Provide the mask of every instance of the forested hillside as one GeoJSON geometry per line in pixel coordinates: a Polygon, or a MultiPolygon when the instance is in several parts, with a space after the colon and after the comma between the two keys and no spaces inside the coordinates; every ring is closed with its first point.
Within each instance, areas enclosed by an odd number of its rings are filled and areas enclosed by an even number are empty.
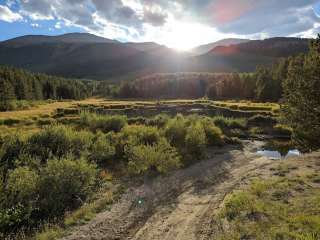
{"type": "Polygon", "coordinates": [[[192,72],[208,72],[212,73],[219,72],[251,72],[255,70],[258,65],[270,65],[280,58],[307,52],[308,44],[308,39],[290,38],[276,38],[252,41],[228,46],[222,41],[208,45],[216,48],[204,54],[193,56],[189,54],[182,54],[166,47],[155,43],[123,43],[97,37],[93,35],[72,34],[54,37],[42,36],[28,36],[6,41],[0,43],[0,64],[7,64],[31,70],[31,71],[40,72],[67,77],[90,79],[106,80],[116,82],[120,80],[126,79],[130,80],[150,74],[159,73],[192,72]]]}
{"type": "Polygon", "coordinates": [[[12,106],[15,100],[40,100],[51,99],[55,100],[66,99],[82,99],[91,96],[95,87],[95,83],[91,81],[69,79],[41,74],[35,74],[24,70],[6,66],[0,66],[0,110],[9,110],[12,106]]]}
{"type": "Polygon", "coordinates": [[[132,82],[126,82],[121,85],[119,91],[115,91],[108,86],[104,88],[102,83],[100,90],[117,97],[128,98],[189,98],[189,99],[207,97],[214,100],[221,99],[248,99],[260,101],[279,101],[282,95],[282,83],[287,77],[289,63],[294,60],[291,58],[283,58],[275,62],[271,67],[259,66],[255,72],[251,73],[226,73],[222,74],[206,73],[186,73],[164,74],[155,74],[140,78],[132,82]]]}

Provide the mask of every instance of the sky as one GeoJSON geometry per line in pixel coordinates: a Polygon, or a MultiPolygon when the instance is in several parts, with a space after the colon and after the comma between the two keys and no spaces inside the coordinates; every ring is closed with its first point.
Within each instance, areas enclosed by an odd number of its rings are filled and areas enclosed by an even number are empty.
{"type": "Polygon", "coordinates": [[[279,36],[308,37],[315,37],[320,31],[320,0],[171,0],[44,0],[0,0],[0,41],[23,35],[33,34],[50,35],[56,35],[73,32],[86,32],[125,42],[146,42],[150,41],[160,43],[176,49],[186,50],[199,45],[216,41],[221,39],[234,37],[239,38],[261,39],[279,36]]]}

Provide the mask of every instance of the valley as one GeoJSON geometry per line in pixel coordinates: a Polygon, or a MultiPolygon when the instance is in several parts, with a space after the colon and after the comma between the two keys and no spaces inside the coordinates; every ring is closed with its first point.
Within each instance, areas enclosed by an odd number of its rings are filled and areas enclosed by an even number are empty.
{"type": "Polygon", "coordinates": [[[320,34],[316,37],[319,31],[320,3],[316,1],[247,1],[215,0],[208,1],[82,0],[22,1],[0,0],[0,239],[7,240],[285,240],[320,240],[320,34]]]}

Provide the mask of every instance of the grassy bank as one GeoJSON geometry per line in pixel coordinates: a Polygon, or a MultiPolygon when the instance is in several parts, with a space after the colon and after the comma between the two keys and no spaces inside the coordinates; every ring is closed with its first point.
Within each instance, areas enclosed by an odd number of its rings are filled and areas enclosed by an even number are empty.
{"type": "Polygon", "coordinates": [[[262,239],[305,240],[315,240],[320,238],[320,163],[320,154],[316,153],[298,158],[293,158],[289,159],[284,162],[277,162],[262,169],[259,169],[255,172],[254,177],[247,178],[244,183],[225,198],[223,205],[216,215],[213,219],[215,226],[214,230],[216,239],[262,239]]]}

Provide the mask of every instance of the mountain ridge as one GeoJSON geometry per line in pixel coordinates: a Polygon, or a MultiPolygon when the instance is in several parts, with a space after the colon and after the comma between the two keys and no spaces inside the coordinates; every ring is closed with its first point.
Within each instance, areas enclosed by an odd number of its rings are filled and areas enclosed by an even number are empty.
{"type": "Polygon", "coordinates": [[[50,37],[40,36],[40,38],[26,36],[5,41],[0,43],[0,64],[7,65],[11,65],[37,72],[43,72],[49,74],[65,77],[116,81],[136,78],[146,74],[171,72],[250,72],[255,70],[258,65],[270,65],[279,58],[307,52],[308,48],[308,39],[290,38],[274,38],[263,40],[254,40],[226,46],[217,46],[204,54],[191,56],[187,54],[181,54],[165,46],[155,43],[150,42],[144,43],[124,43],[95,36],[96,35],[77,33],[50,37]]]}

